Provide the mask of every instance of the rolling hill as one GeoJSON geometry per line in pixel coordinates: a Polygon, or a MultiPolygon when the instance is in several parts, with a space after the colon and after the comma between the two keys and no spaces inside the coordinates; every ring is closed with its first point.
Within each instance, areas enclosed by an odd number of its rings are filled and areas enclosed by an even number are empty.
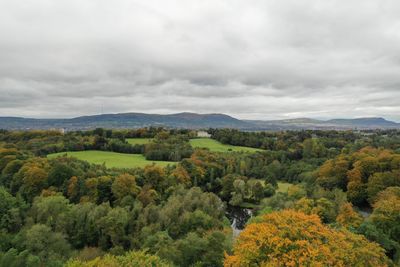
{"type": "Polygon", "coordinates": [[[91,129],[99,127],[106,128],[135,128],[155,126],[156,127],[200,129],[209,128],[232,128],[251,131],[258,130],[289,130],[314,129],[400,129],[400,123],[389,121],[383,118],[334,119],[326,121],[306,118],[302,118],[282,120],[240,120],[224,114],[201,114],[184,112],[186,113],[169,114],[165,115],[159,114],[133,113],[105,114],[89,116],[84,116],[67,119],[39,119],[16,117],[0,117],[0,129],[14,129],[18,130],[39,129],[53,129],[80,130],[91,129]]]}

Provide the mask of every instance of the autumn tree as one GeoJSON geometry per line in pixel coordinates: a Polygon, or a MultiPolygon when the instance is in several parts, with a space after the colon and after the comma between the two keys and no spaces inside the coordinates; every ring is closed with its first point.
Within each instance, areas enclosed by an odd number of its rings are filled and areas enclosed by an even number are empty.
{"type": "Polygon", "coordinates": [[[348,202],[346,202],[340,206],[338,215],[336,218],[336,222],[343,226],[347,228],[356,228],[360,226],[363,221],[363,220],[362,216],[355,211],[354,210],[352,204],[348,202]]]}
{"type": "Polygon", "coordinates": [[[379,172],[375,173],[369,178],[367,188],[368,198],[370,203],[374,203],[379,192],[380,192],[386,189],[387,187],[400,186],[400,169],[391,171],[383,172],[379,172]]]}
{"type": "Polygon", "coordinates": [[[131,251],[124,255],[118,256],[107,254],[102,257],[98,257],[92,260],[88,261],[81,261],[76,259],[68,261],[65,266],[68,267],[127,267],[146,266],[169,267],[173,265],[161,259],[157,256],[149,254],[143,251],[131,251]]]}
{"type": "Polygon", "coordinates": [[[162,188],[163,182],[165,178],[165,172],[163,168],[159,166],[155,165],[149,165],[144,168],[144,175],[143,173],[145,184],[146,184],[150,185],[158,191],[160,192],[162,188]]]}
{"type": "Polygon", "coordinates": [[[190,186],[191,184],[191,179],[189,174],[186,170],[185,168],[184,168],[180,165],[178,165],[171,173],[168,178],[171,181],[168,183],[173,184],[182,184],[186,186],[190,186]]]}
{"type": "Polygon", "coordinates": [[[226,255],[224,263],[225,267],[244,266],[389,266],[389,259],[384,255],[384,250],[374,243],[371,243],[361,236],[351,233],[346,230],[335,230],[322,224],[317,215],[308,215],[290,210],[278,211],[263,216],[260,222],[248,225],[240,235],[234,247],[234,251],[233,255],[226,255]]]}
{"type": "Polygon", "coordinates": [[[323,187],[329,189],[336,187],[343,189],[346,189],[347,181],[347,173],[349,166],[349,161],[343,156],[341,156],[336,159],[332,159],[325,162],[319,169],[318,174],[317,183],[323,187]]]}
{"type": "Polygon", "coordinates": [[[151,203],[155,202],[159,197],[159,195],[156,190],[155,190],[149,185],[144,185],[141,190],[137,197],[138,200],[145,206],[149,205],[151,203]]]}
{"type": "Polygon", "coordinates": [[[121,200],[125,197],[136,197],[139,193],[141,188],[137,186],[135,176],[128,174],[125,173],[118,176],[117,176],[112,184],[111,189],[113,194],[117,201],[117,202],[121,202],[121,200]]]}
{"type": "Polygon", "coordinates": [[[387,189],[378,194],[377,201],[373,204],[374,209],[370,219],[376,226],[379,229],[384,233],[390,236],[394,240],[399,243],[400,243],[400,187],[388,187],[387,189]]]}

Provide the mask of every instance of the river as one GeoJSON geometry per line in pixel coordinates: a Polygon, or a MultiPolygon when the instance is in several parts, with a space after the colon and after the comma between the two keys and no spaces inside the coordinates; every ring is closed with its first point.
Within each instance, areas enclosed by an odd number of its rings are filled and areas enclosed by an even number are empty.
{"type": "Polygon", "coordinates": [[[226,211],[226,215],[230,222],[233,233],[233,237],[237,237],[244,228],[248,220],[252,217],[253,213],[254,212],[250,209],[245,208],[230,206],[228,204],[226,211]]]}

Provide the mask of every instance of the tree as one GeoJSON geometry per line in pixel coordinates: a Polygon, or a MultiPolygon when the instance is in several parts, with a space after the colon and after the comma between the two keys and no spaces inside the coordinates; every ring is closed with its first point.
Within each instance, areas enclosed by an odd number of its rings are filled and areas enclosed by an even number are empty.
{"type": "Polygon", "coordinates": [[[158,191],[161,192],[162,187],[162,183],[165,178],[165,173],[163,168],[159,166],[155,165],[149,165],[144,168],[144,175],[143,173],[145,183],[150,185],[158,191]]]}
{"type": "Polygon", "coordinates": [[[49,172],[48,177],[48,185],[52,185],[57,187],[61,186],[64,182],[69,180],[71,177],[75,175],[74,169],[66,164],[62,163],[56,163],[51,169],[49,172]]]}
{"type": "Polygon", "coordinates": [[[101,218],[98,222],[99,227],[101,228],[101,232],[105,235],[109,236],[111,242],[113,246],[124,246],[127,239],[126,234],[126,228],[128,224],[129,216],[128,218],[128,213],[125,209],[118,207],[109,210],[107,215],[101,218]]]}
{"type": "Polygon", "coordinates": [[[233,183],[238,176],[233,174],[229,174],[222,177],[221,182],[222,190],[221,188],[220,194],[221,198],[226,201],[230,201],[229,200],[231,197],[231,193],[234,192],[234,187],[233,183]]]}
{"type": "Polygon", "coordinates": [[[71,202],[75,203],[79,202],[81,197],[82,197],[84,188],[84,180],[76,176],[72,176],[69,180],[67,184],[66,193],[68,197],[71,202]]]}
{"type": "Polygon", "coordinates": [[[93,260],[88,261],[72,260],[68,261],[65,266],[68,267],[95,267],[93,266],[100,267],[132,267],[149,266],[166,267],[172,267],[172,265],[165,261],[161,259],[157,256],[149,254],[144,251],[131,251],[122,256],[118,256],[107,254],[102,257],[98,257],[93,260]]]}
{"type": "Polygon", "coordinates": [[[114,196],[119,203],[124,197],[130,196],[135,197],[139,194],[141,188],[137,186],[135,176],[130,175],[125,173],[118,176],[117,176],[112,184],[111,189],[114,196]]]}
{"type": "Polygon", "coordinates": [[[333,202],[326,198],[320,198],[315,201],[315,206],[313,209],[313,213],[318,215],[324,223],[330,223],[334,221],[336,217],[337,213],[336,215],[335,205],[333,202]]]}
{"type": "Polygon", "coordinates": [[[2,255],[0,253],[0,266],[5,267],[18,267],[22,266],[31,267],[39,267],[41,266],[40,259],[39,257],[33,255],[27,250],[20,252],[16,249],[12,248],[2,255]]]}
{"type": "Polygon", "coordinates": [[[290,185],[288,189],[288,197],[293,200],[296,200],[306,196],[307,192],[306,191],[302,185],[290,185]]]}
{"type": "Polygon", "coordinates": [[[278,211],[262,216],[261,222],[248,225],[240,235],[234,247],[234,254],[225,256],[224,266],[228,267],[241,266],[388,266],[390,262],[384,253],[384,250],[374,243],[369,242],[362,236],[351,233],[346,230],[334,230],[322,224],[317,215],[309,215],[291,210],[278,211]]]}
{"type": "MultiPolygon", "coordinates": [[[[48,170],[49,166],[47,160],[38,158],[27,163],[22,167],[16,175],[18,180],[20,178],[21,184],[19,190],[22,194],[27,200],[31,200],[37,195],[45,188],[47,184],[48,174],[48,170]]],[[[15,186],[18,186],[18,182],[15,186]]]]}
{"type": "Polygon", "coordinates": [[[18,151],[14,148],[0,148],[0,172],[3,170],[8,163],[16,159],[18,151]]]}
{"type": "Polygon", "coordinates": [[[15,231],[22,227],[23,221],[22,211],[20,207],[21,206],[17,198],[13,197],[4,187],[0,187],[0,230],[3,229],[14,232],[15,231]]]}
{"type": "Polygon", "coordinates": [[[259,202],[264,196],[264,188],[261,183],[260,181],[256,181],[251,187],[252,195],[253,199],[257,202],[259,202]]]}
{"type": "Polygon", "coordinates": [[[347,181],[347,173],[349,166],[349,161],[345,157],[341,156],[336,159],[329,160],[324,163],[319,169],[317,175],[318,175],[317,179],[317,183],[323,187],[328,189],[332,189],[336,187],[343,189],[346,189],[347,181]]]}
{"type": "Polygon", "coordinates": [[[138,196],[137,197],[140,202],[145,206],[149,205],[151,203],[155,202],[158,198],[159,196],[156,190],[152,189],[150,185],[144,185],[141,190],[138,196]]]}
{"type": "Polygon", "coordinates": [[[328,223],[333,222],[336,216],[335,206],[333,202],[323,197],[316,200],[311,199],[304,197],[294,203],[294,208],[297,210],[309,215],[314,214],[319,216],[323,222],[328,223]]]}
{"type": "Polygon", "coordinates": [[[7,164],[2,171],[0,177],[0,183],[6,186],[6,187],[10,187],[13,175],[19,171],[19,170],[23,165],[23,161],[21,160],[16,159],[9,162],[7,164]]]}
{"type": "Polygon", "coordinates": [[[379,192],[380,192],[386,189],[387,187],[400,186],[400,170],[392,170],[394,171],[386,172],[379,172],[372,174],[368,180],[367,190],[368,194],[368,200],[370,204],[374,203],[379,192]]]}
{"type": "Polygon", "coordinates": [[[183,184],[186,186],[190,186],[191,184],[191,179],[189,174],[186,170],[185,168],[184,168],[180,165],[178,165],[171,173],[169,177],[170,181],[172,179],[174,182],[174,184],[183,184]]]}
{"type": "Polygon", "coordinates": [[[349,171],[348,172],[348,177],[349,181],[347,187],[347,194],[349,201],[350,201],[354,204],[359,205],[363,204],[366,201],[367,197],[367,186],[362,180],[362,172],[359,168],[355,168],[349,171]]]}
{"type": "Polygon", "coordinates": [[[283,169],[282,165],[278,160],[274,160],[273,162],[266,167],[266,180],[267,182],[272,184],[273,185],[277,185],[277,180],[281,179],[284,175],[283,173],[283,169]]]}
{"type": "Polygon", "coordinates": [[[341,225],[347,228],[352,228],[354,229],[359,227],[363,221],[363,220],[362,216],[355,211],[354,210],[352,204],[348,202],[346,202],[340,206],[338,215],[336,218],[336,222],[337,222],[341,225]]]}
{"type": "Polygon", "coordinates": [[[377,200],[373,206],[374,208],[373,212],[370,218],[374,225],[384,233],[390,236],[390,238],[400,243],[400,187],[388,187],[387,189],[378,194],[377,200]]]}
{"type": "Polygon", "coordinates": [[[67,215],[71,207],[68,200],[64,196],[60,195],[54,195],[56,196],[40,197],[36,197],[31,208],[30,213],[35,222],[46,225],[52,229],[59,231],[63,231],[67,215]]]}
{"type": "Polygon", "coordinates": [[[61,262],[69,257],[71,250],[70,246],[63,236],[62,234],[52,231],[50,227],[42,224],[35,224],[27,231],[25,236],[24,245],[28,251],[34,255],[39,257],[42,263],[42,265],[46,265],[50,262],[61,262]]]}

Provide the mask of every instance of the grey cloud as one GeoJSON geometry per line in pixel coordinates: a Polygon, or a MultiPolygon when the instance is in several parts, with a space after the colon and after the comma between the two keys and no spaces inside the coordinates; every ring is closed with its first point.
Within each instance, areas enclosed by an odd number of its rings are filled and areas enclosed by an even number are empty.
{"type": "Polygon", "coordinates": [[[21,0],[0,0],[0,116],[66,117],[99,113],[103,105],[106,112],[158,112],[165,113],[185,111],[204,112],[223,112],[243,118],[261,118],[314,117],[318,118],[374,116],[385,116],[399,121],[400,106],[397,102],[400,89],[400,3],[395,0],[358,0],[340,1],[300,0],[280,1],[276,0],[190,1],[176,0],[135,2],[127,0],[108,1],[50,0],[25,1],[21,0]]]}

